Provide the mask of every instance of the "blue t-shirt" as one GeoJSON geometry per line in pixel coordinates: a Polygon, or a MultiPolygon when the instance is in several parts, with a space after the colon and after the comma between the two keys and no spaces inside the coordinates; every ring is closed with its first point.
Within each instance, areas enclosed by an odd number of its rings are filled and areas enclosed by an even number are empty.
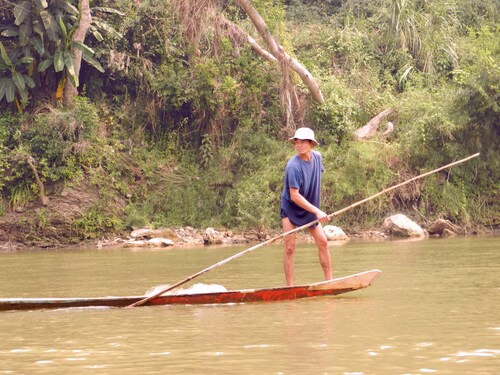
{"type": "Polygon", "coordinates": [[[293,202],[290,197],[290,188],[295,188],[299,189],[299,193],[309,202],[319,209],[320,203],[321,173],[324,169],[322,162],[322,156],[319,152],[311,151],[311,160],[307,161],[302,160],[298,155],[293,156],[288,162],[285,169],[284,188],[282,193],[281,206],[282,216],[288,217],[294,226],[301,226],[316,220],[316,215],[310,212],[305,210],[293,202]]]}

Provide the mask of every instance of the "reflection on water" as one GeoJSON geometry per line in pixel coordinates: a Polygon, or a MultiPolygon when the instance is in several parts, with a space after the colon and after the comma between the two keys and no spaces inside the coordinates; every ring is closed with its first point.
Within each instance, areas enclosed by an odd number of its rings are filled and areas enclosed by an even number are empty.
{"type": "MultiPolygon", "coordinates": [[[[500,353],[499,280],[500,250],[497,237],[480,238],[368,243],[354,242],[332,247],[336,277],[375,268],[384,271],[372,287],[345,295],[275,303],[255,303],[222,305],[141,307],[132,309],[72,309],[0,312],[0,374],[51,374],[67,372],[74,374],[100,373],[105,374],[256,374],[498,374],[500,353]]],[[[242,249],[197,249],[151,251],[106,250],[33,252],[0,254],[0,297],[10,297],[134,295],[143,293],[150,287],[178,281],[242,249]]],[[[229,289],[282,286],[281,247],[269,247],[245,256],[208,273],[196,280],[208,284],[220,284],[229,289]]],[[[297,282],[304,283],[322,281],[315,246],[301,245],[297,255],[297,282]]]]}

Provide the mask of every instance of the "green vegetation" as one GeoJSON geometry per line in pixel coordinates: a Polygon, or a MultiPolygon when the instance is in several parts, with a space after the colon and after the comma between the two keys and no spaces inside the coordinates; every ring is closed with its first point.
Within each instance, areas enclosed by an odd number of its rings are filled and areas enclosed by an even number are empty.
{"type": "MultiPolygon", "coordinates": [[[[177,0],[140,0],[92,1],[92,22],[84,44],[71,39],[81,16],[80,0],[0,2],[0,216],[39,199],[41,190],[29,161],[33,163],[49,198],[69,186],[88,185],[98,192],[92,204],[72,223],[77,237],[95,238],[108,232],[145,226],[223,226],[229,228],[278,228],[283,169],[293,150],[285,141],[288,134],[280,101],[280,67],[262,58],[227,27],[217,27],[222,15],[257,39],[253,26],[235,2],[208,2],[204,21],[188,19],[182,11],[188,2],[177,0]],[[80,90],[74,107],[67,107],[61,100],[66,79],[80,90]],[[73,47],[84,53],[79,75],[74,69],[73,47]]],[[[310,103],[303,122],[316,130],[325,162],[323,206],[329,213],[418,174],[481,151],[481,158],[361,206],[337,218],[341,224],[359,228],[379,224],[383,216],[393,211],[419,212],[430,220],[441,217],[466,226],[498,226],[500,193],[499,113],[500,55],[499,7],[497,0],[378,0],[374,1],[252,0],[277,40],[318,79],[326,103],[310,103]],[[388,107],[395,110],[388,118],[395,126],[395,131],[383,137],[384,121],[378,134],[369,140],[355,141],[351,134],[388,107]]],[[[307,91],[297,76],[292,77],[302,99],[307,98],[307,91]]],[[[41,210],[39,226],[47,227],[48,213],[41,210]]]]}

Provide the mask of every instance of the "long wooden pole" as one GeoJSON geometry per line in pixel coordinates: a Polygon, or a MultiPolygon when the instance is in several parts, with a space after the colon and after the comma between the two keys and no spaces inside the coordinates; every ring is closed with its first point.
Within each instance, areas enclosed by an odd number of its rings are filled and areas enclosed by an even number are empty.
{"type": "MultiPolygon", "coordinates": [[[[311,226],[319,222],[315,219],[314,221],[293,229],[242,251],[217,263],[198,272],[158,292],[132,304],[126,307],[134,307],[142,305],[147,302],[192,280],[197,277],[200,276],[213,269],[223,265],[252,251],[272,243],[281,238],[311,226]]],[[[477,153],[468,157],[446,165],[439,168],[412,178],[401,183],[383,190],[371,196],[333,213],[328,215],[329,218],[336,216],[346,211],[362,204],[390,191],[398,188],[409,183],[440,171],[462,163],[480,155],[481,154],[477,153]]]]}

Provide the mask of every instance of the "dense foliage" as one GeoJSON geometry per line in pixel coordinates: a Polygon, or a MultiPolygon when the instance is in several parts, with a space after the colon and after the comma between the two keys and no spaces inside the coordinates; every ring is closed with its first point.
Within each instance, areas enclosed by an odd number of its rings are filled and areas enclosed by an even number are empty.
{"type": "MultiPolygon", "coordinates": [[[[258,40],[251,24],[234,1],[207,1],[206,19],[196,22],[180,12],[187,3],[180,0],[92,0],[93,27],[83,43],[71,44],[71,32],[78,23],[79,0],[26,0],[16,3],[0,0],[0,189],[3,200],[0,215],[37,199],[40,191],[27,159],[35,160],[37,172],[49,193],[57,194],[63,187],[85,181],[100,187],[100,200],[75,223],[84,236],[95,236],[99,231],[144,226],[224,226],[230,228],[278,228],[283,167],[294,151],[287,143],[279,94],[281,78],[278,66],[257,56],[244,41],[221,24],[222,15],[258,40]],[[61,82],[68,79],[79,85],[80,97],[74,108],[63,108],[60,99],[61,82]],[[78,77],[72,71],[71,47],[83,50],[84,62],[78,77]],[[102,202],[123,196],[126,206],[114,209],[102,202]]],[[[326,212],[334,211],[410,177],[480,151],[481,158],[359,207],[338,218],[342,225],[356,226],[380,225],[380,219],[389,212],[404,211],[430,220],[440,216],[464,225],[498,225],[500,193],[499,114],[500,44],[497,0],[378,0],[374,1],[254,0],[254,4],[279,42],[306,67],[320,83],[326,103],[309,105],[303,124],[316,129],[325,161],[323,206],[326,212]],[[395,124],[395,132],[362,141],[353,140],[352,133],[389,106],[394,109],[388,120],[395,124]]],[[[299,79],[294,80],[303,96],[308,94],[299,79]]]]}

